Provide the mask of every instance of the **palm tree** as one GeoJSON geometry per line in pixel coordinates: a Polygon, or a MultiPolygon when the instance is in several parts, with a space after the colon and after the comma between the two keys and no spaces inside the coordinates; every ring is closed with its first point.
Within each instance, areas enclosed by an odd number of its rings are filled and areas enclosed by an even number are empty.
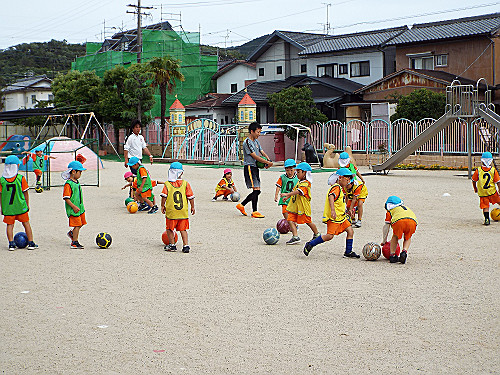
{"type": "Polygon", "coordinates": [[[180,61],[169,56],[162,57],[155,57],[148,62],[149,66],[149,69],[153,75],[152,87],[158,87],[160,92],[161,106],[161,139],[162,149],[164,148],[166,99],[167,91],[172,94],[176,85],[176,80],[184,81],[185,77],[180,71],[181,68],[180,61]]]}

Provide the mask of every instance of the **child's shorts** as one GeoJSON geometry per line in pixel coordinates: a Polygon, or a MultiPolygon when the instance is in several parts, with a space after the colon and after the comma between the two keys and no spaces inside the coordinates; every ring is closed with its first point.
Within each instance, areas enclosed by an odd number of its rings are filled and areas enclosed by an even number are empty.
{"type": "Polygon", "coordinates": [[[231,194],[231,190],[227,189],[225,190],[221,190],[217,191],[215,196],[217,197],[222,196],[222,195],[227,196],[231,194]]]}
{"type": "Polygon", "coordinates": [[[16,220],[22,223],[27,222],[29,222],[29,216],[27,211],[26,213],[25,213],[18,215],[5,215],[3,221],[4,223],[9,224],[14,224],[16,220]]]}
{"type": "Polygon", "coordinates": [[[69,219],[69,226],[72,227],[80,227],[87,224],[86,220],[85,219],[85,212],[78,216],[70,216],[69,219]]]}
{"type": "Polygon", "coordinates": [[[189,219],[177,219],[179,220],[174,219],[170,219],[166,218],[166,229],[172,230],[183,231],[189,229],[189,219]]]}
{"type": "Polygon", "coordinates": [[[34,172],[36,176],[40,176],[42,175],[42,171],[39,169],[34,169],[34,172]]]}
{"type": "Polygon", "coordinates": [[[288,212],[287,211],[286,209],[287,207],[286,203],[285,205],[280,206],[282,207],[282,212],[283,214],[288,212]]]}
{"type": "Polygon", "coordinates": [[[394,234],[399,239],[403,238],[403,234],[404,236],[405,241],[406,240],[410,239],[415,232],[416,231],[416,227],[417,225],[415,221],[411,219],[402,219],[392,224],[393,235],[394,234]]]}
{"type": "Polygon", "coordinates": [[[149,199],[151,197],[152,193],[152,189],[150,189],[148,190],[140,193],[142,198],[147,198],[149,199]]]}
{"type": "Polygon", "coordinates": [[[484,197],[480,197],[480,209],[484,209],[489,208],[489,205],[492,204],[500,203],[500,197],[498,193],[498,192],[490,196],[484,197]]]}
{"type": "Polygon", "coordinates": [[[341,223],[336,223],[329,220],[327,223],[327,234],[336,235],[338,235],[345,231],[347,228],[351,226],[351,225],[350,221],[346,219],[341,223]]]}
{"type": "Polygon", "coordinates": [[[297,224],[304,224],[311,223],[312,221],[311,217],[308,216],[304,214],[297,215],[299,214],[295,213],[288,212],[288,216],[287,220],[290,221],[294,222],[297,224]]]}

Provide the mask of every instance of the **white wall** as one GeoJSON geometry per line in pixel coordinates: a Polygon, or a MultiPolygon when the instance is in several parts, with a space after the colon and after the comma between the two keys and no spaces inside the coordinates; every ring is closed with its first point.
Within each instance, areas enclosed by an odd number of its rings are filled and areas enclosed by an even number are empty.
{"type": "Polygon", "coordinates": [[[285,73],[285,42],[281,39],[277,41],[259,57],[256,63],[257,82],[268,81],[283,80],[286,78],[285,73]],[[283,74],[276,74],[276,66],[282,66],[283,74]],[[264,68],[264,76],[259,76],[258,74],[260,68],[264,68]]]}
{"type": "Polygon", "coordinates": [[[379,79],[383,78],[383,56],[382,52],[375,51],[377,52],[367,52],[337,55],[329,54],[331,55],[311,56],[307,57],[307,74],[310,76],[317,76],[317,66],[325,64],[348,64],[348,74],[338,75],[338,78],[345,78],[364,85],[369,84],[379,79]],[[361,77],[350,77],[350,62],[370,61],[370,75],[361,77]]]}
{"type": "Polygon", "coordinates": [[[237,83],[237,91],[235,92],[242,90],[245,86],[245,80],[256,80],[256,69],[245,64],[239,64],[218,78],[217,79],[217,93],[231,93],[231,84],[237,83]]]}
{"type": "Polygon", "coordinates": [[[45,91],[37,90],[31,91],[17,91],[5,94],[4,97],[4,111],[11,111],[21,109],[30,109],[35,107],[36,103],[32,103],[32,95],[36,95],[36,99],[39,101],[45,101],[49,100],[49,95],[53,95],[51,91],[45,91]]]}
{"type": "Polygon", "coordinates": [[[234,123],[233,119],[236,117],[235,108],[230,107],[224,108],[208,109],[204,108],[196,109],[186,109],[186,117],[190,117],[211,118],[208,116],[212,115],[211,119],[220,124],[222,124],[222,119],[225,125],[226,123],[226,115],[228,118],[228,123],[234,123]]]}

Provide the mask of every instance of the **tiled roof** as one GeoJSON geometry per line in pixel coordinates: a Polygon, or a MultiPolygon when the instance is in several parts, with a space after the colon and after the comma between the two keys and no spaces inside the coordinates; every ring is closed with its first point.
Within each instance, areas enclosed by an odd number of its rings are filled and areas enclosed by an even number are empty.
{"type": "Polygon", "coordinates": [[[203,108],[209,108],[222,106],[222,102],[226,99],[232,95],[232,94],[209,93],[203,98],[196,101],[191,104],[185,106],[186,109],[203,108]]]}
{"type": "Polygon", "coordinates": [[[406,26],[393,28],[341,35],[326,38],[317,43],[311,45],[298,54],[304,55],[340,51],[345,50],[366,48],[373,47],[379,47],[384,45],[393,38],[409,29],[406,26]]]}
{"type": "Polygon", "coordinates": [[[396,37],[387,44],[394,45],[453,38],[457,38],[478,35],[490,35],[496,30],[500,28],[500,13],[491,14],[450,20],[423,24],[415,24],[411,29],[396,37]]]}
{"type": "Polygon", "coordinates": [[[242,99],[238,104],[241,105],[254,105],[256,104],[254,100],[252,99],[248,93],[245,93],[245,94],[242,99]]]}
{"type": "Polygon", "coordinates": [[[46,75],[41,75],[37,76],[21,79],[9,85],[3,89],[2,90],[3,92],[12,91],[22,90],[34,85],[42,81],[47,81],[52,82],[51,78],[50,80],[46,75]]]}
{"type": "Polygon", "coordinates": [[[185,108],[180,101],[176,98],[172,105],[171,105],[169,109],[171,110],[174,109],[183,109],[185,108]]]}
{"type": "MultiPolygon", "coordinates": [[[[255,82],[246,87],[246,89],[251,98],[257,103],[267,103],[268,100],[267,95],[270,93],[275,93],[289,87],[303,84],[318,83],[327,88],[330,94],[332,93],[340,95],[344,94],[348,94],[362,87],[362,85],[346,79],[340,78],[324,78],[301,76],[291,76],[285,80],[260,82],[255,82]]],[[[236,105],[241,101],[245,94],[245,90],[242,90],[223,101],[225,105],[236,105]]]]}
{"type": "Polygon", "coordinates": [[[306,48],[317,43],[329,35],[322,34],[306,33],[286,31],[277,31],[281,34],[287,37],[303,47],[306,48]]]}
{"type": "Polygon", "coordinates": [[[251,68],[255,69],[256,65],[255,63],[248,62],[244,60],[235,60],[225,65],[219,69],[218,70],[212,77],[212,79],[215,79],[221,76],[235,67],[239,65],[245,65],[251,68]]]}

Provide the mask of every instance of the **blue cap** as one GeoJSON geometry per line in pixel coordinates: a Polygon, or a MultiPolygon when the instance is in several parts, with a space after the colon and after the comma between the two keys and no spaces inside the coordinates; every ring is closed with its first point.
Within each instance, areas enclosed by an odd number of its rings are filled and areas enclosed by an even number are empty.
{"type": "Polygon", "coordinates": [[[179,162],[174,162],[170,165],[170,169],[178,169],[183,170],[183,167],[181,163],[179,162]]]}
{"type": "Polygon", "coordinates": [[[402,203],[402,199],[396,196],[390,196],[386,201],[386,205],[388,204],[392,204],[394,205],[402,203]]]}
{"type": "Polygon", "coordinates": [[[350,157],[348,153],[346,152],[342,152],[341,154],[340,152],[339,159],[349,159],[350,157]]]}
{"type": "Polygon", "coordinates": [[[352,176],[353,174],[353,172],[347,168],[339,168],[335,173],[340,176],[352,176]]]}
{"type": "Polygon", "coordinates": [[[140,159],[137,157],[132,157],[128,160],[130,161],[126,164],[129,166],[133,166],[139,163],[140,163],[140,159]]]}
{"type": "Polygon", "coordinates": [[[45,146],[46,145],[42,144],[33,149],[33,151],[37,152],[38,151],[44,151],[45,147],[45,146]]]}
{"type": "Polygon", "coordinates": [[[14,155],[10,155],[5,159],[5,163],[6,165],[10,164],[14,164],[19,165],[21,164],[21,162],[18,157],[14,155]]]}
{"type": "Polygon", "coordinates": [[[483,152],[481,158],[484,159],[492,159],[493,157],[491,153],[492,152],[483,152]]]}
{"type": "Polygon", "coordinates": [[[285,159],[284,166],[285,168],[290,167],[295,167],[296,165],[296,163],[294,159],[287,159],[286,161],[285,159]]]}
{"type": "Polygon", "coordinates": [[[81,162],[75,160],[75,161],[70,162],[68,165],[68,169],[70,170],[83,171],[87,169],[85,168],[84,168],[81,162]]]}
{"type": "Polygon", "coordinates": [[[296,169],[304,171],[308,172],[307,171],[311,172],[312,170],[311,166],[306,162],[300,162],[296,167],[296,169]]]}

